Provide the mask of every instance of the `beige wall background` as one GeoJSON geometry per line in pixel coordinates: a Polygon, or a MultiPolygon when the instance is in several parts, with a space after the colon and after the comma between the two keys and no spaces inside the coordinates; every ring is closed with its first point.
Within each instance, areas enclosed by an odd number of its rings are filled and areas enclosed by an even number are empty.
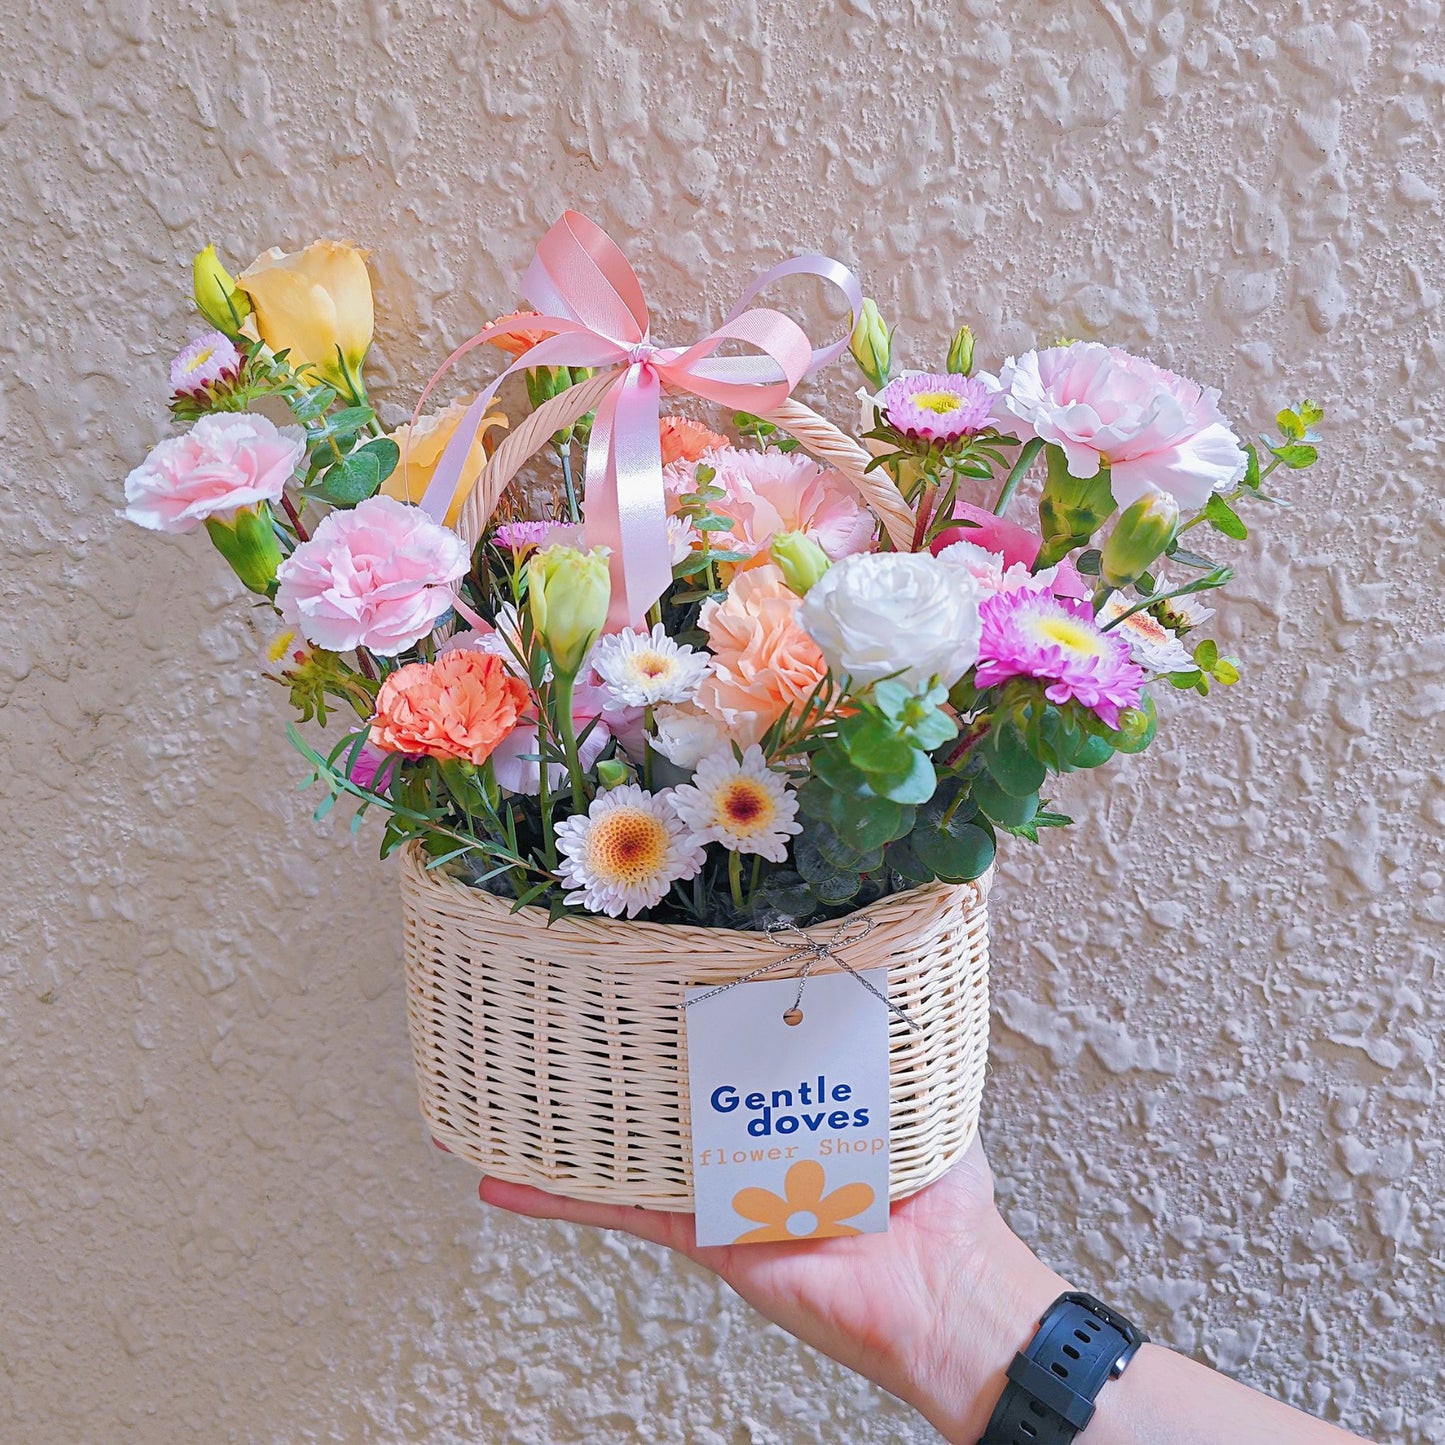
{"type": "MultiPolygon", "coordinates": [[[[130,1441],[881,1442],[931,1438],[906,1409],[765,1327],[701,1273],[640,1244],[484,1214],[469,1169],[429,1148],[411,1096],[394,881],[365,837],[310,823],[278,696],[254,680],[257,638],[237,586],[201,538],[165,545],[115,521],[121,478],[163,430],[166,361],[191,333],[185,262],[209,238],[234,260],[336,234],[372,247],[382,341],[370,372],[394,418],[450,345],[505,308],[536,236],[570,203],[628,239],[664,337],[691,337],[762,265],[799,248],[840,255],[900,322],[904,360],[920,362],[966,317],[992,358],[1037,336],[1107,337],[1222,386],[1243,429],[1306,392],[1329,406],[1328,459],[1247,545],[1222,635],[1246,663],[1240,687],[1169,711],[1152,751],[1063,793],[1080,828],[1010,852],[996,896],[996,1022],[985,1128],[1009,1217],[1051,1263],[1144,1321],[1155,1336],[1381,1441],[1445,1441],[1445,1215],[1439,1207],[1444,641],[1441,612],[1441,149],[1445,56],[1438,0],[1052,0],[854,0],[809,6],[766,0],[562,0],[25,4],[0,0],[0,477],[5,867],[0,962],[0,1436],[19,1445],[130,1441]]],[[[841,367],[830,400],[849,417],[841,367]]]]}

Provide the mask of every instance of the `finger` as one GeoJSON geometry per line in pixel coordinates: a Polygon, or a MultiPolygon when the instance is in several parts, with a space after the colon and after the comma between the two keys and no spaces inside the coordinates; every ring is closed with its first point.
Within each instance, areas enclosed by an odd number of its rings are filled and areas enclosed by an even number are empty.
{"type": "Polygon", "coordinates": [[[479,1197],[486,1204],[531,1218],[548,1219],[623,1232],[691,1255],[695,1247],[694,1222],[692,1216],[618,1205],[610,1205],[570,1199],[535,1188],[485,1176],[479,1183],[479,1197]]]}

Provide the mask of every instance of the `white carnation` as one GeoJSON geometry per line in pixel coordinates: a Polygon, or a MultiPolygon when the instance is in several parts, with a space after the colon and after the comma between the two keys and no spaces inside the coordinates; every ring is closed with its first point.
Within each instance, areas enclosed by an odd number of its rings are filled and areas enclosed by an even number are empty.
{"type": "Polygon", "coordinates": [[[935,679],[950,687],[976,662],[979,644],[981,588],[966,569],[946,566],[927,553],[871,553],[844,558],[833,565],[809,591],[799,610],[798,621],[817,643],[835,676],[848,675],[856,686],[863,686],[891,676],[914,688],[935,679]]]}

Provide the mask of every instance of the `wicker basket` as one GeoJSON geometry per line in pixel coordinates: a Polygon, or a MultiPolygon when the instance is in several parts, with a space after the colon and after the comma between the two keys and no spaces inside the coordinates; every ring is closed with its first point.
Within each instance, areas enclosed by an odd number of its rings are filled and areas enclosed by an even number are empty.
{"type": "MultiPolygon", "coordinates": [[[[547,927],[545,911],[530,907],[513,914],[507,902],[426,867],[418,846],[404,853],[402,891],[409,1022],[423,1113],[435,1138],[491,1175],[578,1198],[680,1211],[692,1209],[692,1177],[683,989],[729,983],[780,953],[778,944],[760,933],[571,916],[547,927]]],[[[871,919],[873,930],[842,954],[854,969],[889,966],[889,995],[916,1027],[890,1016],[890,1195],[899,1199],[940,1176],[970,1144],[976,1127],[985,1071],[988,1026],[986,877],[973,884],[929,886],[885,899],[853,916],[871,919]]],[[[815,966],[815,974],[841,971],[830,959],[815,966]]],[[[768,976],[796,977],[800,962],[768,976]]]]}
{"type": "MultiPolygon", "coordinates": [[[[436,1139],[494,1176],[582,1199],[690,1212],[693,1203],[683,989],[729,983],[758,967],[779,945],[759,933],[570,916],[547,928],[545,911],[530,907],[513,914],[509,903],[426,866],[415,844],[404,853],[403,884],[409,1022],[423,1113],[436,1139]]],[[[987,1053],[987,877],[961,886],[932,885],[888,898],[862,911],[874,928],[844,954],[853,969],[888,966],[890,996],[915,1026],[890,1017],[890,1195],[906,1197],[941,1175],[967,1149],[976,1128],[987,1053]]],[[[471,546],[480,538],[498,498],[527,458],[557,431],[596,406],[613,379],[605,372],[554,397],[524,419],[498,448],[462,508],[456,528],[471,546]]],[[[886,474],[865,472],[870,454],[807,407],[791,399],[765,416],[848,479],[900,548],[911,547],[915,519],[886,474]]],[[[778,969],[771,977],[797,976],[801,963],[778,969]]],[[[840,971],[827,960],[815,972],[840,971]]]]}

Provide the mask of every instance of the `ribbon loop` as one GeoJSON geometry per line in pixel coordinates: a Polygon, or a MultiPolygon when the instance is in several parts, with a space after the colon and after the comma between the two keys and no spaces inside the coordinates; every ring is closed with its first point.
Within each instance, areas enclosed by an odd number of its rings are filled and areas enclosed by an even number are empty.
{"type": "Polygon", "coordinates": [[[484,341],[520,332],[552,332],[515,360],[478,395],[449,441],[419,505],[437,521],[445,516],[490,400],[508,375],[543,365],[612,367],[613,385],[597,407],[586,457],[584,533],[587,546],[608,548],[613,590],[608,630],[639,624],[672,580],[658,427],[663,386],[735,409],[764,412],[781,404],[803,378],[837,357],[847,345],[862,308],[862,289],[850,270],[825,255],[793,256],[754,279],[718,327],[686,349],[663,347],[652,341],[647,307],[640,282],[619,247],[595,222],[570,210],[542,238],[523,277],[522,293],[538,313],[495,325],[459,346],[428,381],[412,418],[415,426],[425,402],[449,367],[484,341]],[[802,327],[781,312],[747,304],[774,279],[799,274],[816,276],[843,291],[852,312],[847,332],[829,346],[814,348],[802,327]],[[718,356],[717,349],[730,340],[754,348],[755,354],[718,356]]]}

